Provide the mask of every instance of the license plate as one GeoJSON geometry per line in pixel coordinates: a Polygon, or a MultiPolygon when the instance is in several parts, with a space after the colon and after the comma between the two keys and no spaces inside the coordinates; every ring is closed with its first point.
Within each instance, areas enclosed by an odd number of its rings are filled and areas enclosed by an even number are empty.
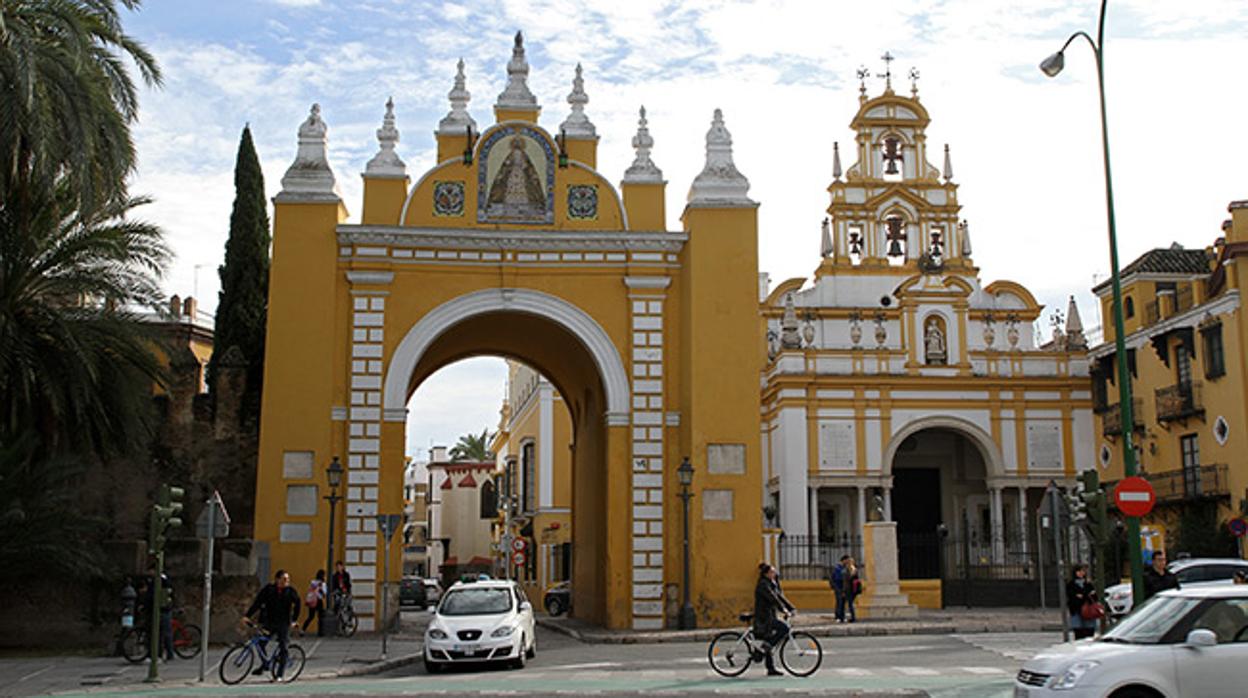
{"type": "Polygon", "coordinates": [[[1014,698],[1028,698],[1032,695],[1030,690],[1026,687],[1016,685],[1014,689],[1014,698]]]}
{"type": "Polygon", "coordinates": [[[461,652],[466,656],[474,656],[477,652],[479,648],[475,645],[458,645],[453,649],[456,651],[461,652]]]}

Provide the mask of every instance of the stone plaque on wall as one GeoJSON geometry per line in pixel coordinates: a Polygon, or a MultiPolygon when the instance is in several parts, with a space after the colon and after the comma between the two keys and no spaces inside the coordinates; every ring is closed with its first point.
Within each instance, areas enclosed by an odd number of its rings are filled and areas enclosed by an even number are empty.
{"type": "Polygon", "coordinates": [[[282,523],[280,526],[280,542],[285,543],[307,543],[311,541],[312,533],[312,528],[310,523],[282,523]]]}
{"type": "Polygon", "coordinates": [[[314,485],[287,485],[287,493],[286,514],[290,516],[315,516],[317,512],[318,488],[314,485]]]}
{"type": "Polygon", "coordinates": [[[744,444],[708,444],[707,451],[708,474],[744,474],[746,470],[745,448],[744,444]]]}
{"type": "Polygon", "coordinates": [[[857,451],[855,425],[853,421],[825,421],[819,423],[818,444],[819,469],[840,470],[852,470],[856,468],[856,461],[857,451]]]}
{"type": "Polygon", "coordinates": [[[314,456],[312,451],[284,451],[283,456],[283,477],[287,479],[311,479],[313,475],[314,456]]]}
{"type": "Polygon", "coordinates": [[[1061,426],[1057,423],[1027,424],[1027,443],[1028,467],[1032,470],[1060,470],[1062,466],[1062,451],[1061,426]]]}
{"type": "Polygon", "coordinates": [[[734,517],[733,512],[734,490],[709,490],[702,491],[702,511],[704,520],[732,521],[734,517]]]}

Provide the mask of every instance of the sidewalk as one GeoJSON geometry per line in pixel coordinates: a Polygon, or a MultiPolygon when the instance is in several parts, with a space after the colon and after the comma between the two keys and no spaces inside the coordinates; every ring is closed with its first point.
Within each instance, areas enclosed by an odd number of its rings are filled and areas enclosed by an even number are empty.
{"type": "MultiPolygon", "coordinates": [[[[920,610],[918,619],[900,620],[861,620],[855,623],[837,624],[831,611],[819,610],[798,614],[794,619],[793,626],[824,637],[1017,632],[1062,632],[1062,623],[1057,611],[1052,609],[1017,608],[973,609],[950,608],[938,610],[920,610]]],[[[606,644],[621,644],[707,641],[720,631],[741,629],[742,624],[729,628],[712,628],[692,630],[666,630],[652,631],[604,630],[574,618],[539,616],[536,621],[543,627],[587,643],[606,644]]]]}
{"type": "MultiPolygon", "coordinates": [[[[131,664],[121,657],[84,656],[0,657],[0,696],[26,696],[69,692],[100,691],[138,693],[157,688],[198,687],[199,657],[188,660],[179,659],[159,665],[160,684],[143,684],[148,672],[148,664],[131,664]]],[[[320,638],[313,636],[291,637],[307,652],[307,662],[301,679],[347,677],[378,673],[420,661],[423,643],[418,633],[392,635],[387,642],[387,658],[381,659],[381,636],[368,635],[351,638],[320,638]]],[[[210,647],[204,685],[220,685],[217,666],[229,647],[222,645],[210,647]]],[[[249,679],[248,683],[261,684],[258,679],[249,679]]]]}

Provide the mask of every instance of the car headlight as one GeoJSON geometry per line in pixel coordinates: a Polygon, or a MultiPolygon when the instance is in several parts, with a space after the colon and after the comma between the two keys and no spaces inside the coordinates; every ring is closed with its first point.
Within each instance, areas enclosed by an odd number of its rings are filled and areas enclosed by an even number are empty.
{"type": "Polygon", "coordinates": [[[513,626],[504,626],[496,629],[491,633],[491,637],[498,638],[507,637],[513,634],[516,628],[513,626]]]}
{"type": "Polygon", "coordinates": [[[1053,690],[1066,690],[1073,689],[1083,677],[1087,673],[1099,665],[1099,662],[1093,661],[1079,661],[1071,665],[1058,679],[1051,687],[1053,690]]]}
{"type": "Polygon", "coordinates": [[[442,640],[443,639],[447,639],[447,634],[443,631],[437,628],[429,629],[429,636],[434,639],[442,640]]]}

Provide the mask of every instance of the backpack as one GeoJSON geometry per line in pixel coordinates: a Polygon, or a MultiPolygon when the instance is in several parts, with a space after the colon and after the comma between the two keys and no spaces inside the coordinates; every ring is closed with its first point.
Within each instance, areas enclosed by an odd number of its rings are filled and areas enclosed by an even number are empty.
{"type": "Polygon", "coordinates": [[[316,606],[320,601],[320,593],[319,586],[314,580],[305,597],[306,604],[309,606],[316,606]]]}

